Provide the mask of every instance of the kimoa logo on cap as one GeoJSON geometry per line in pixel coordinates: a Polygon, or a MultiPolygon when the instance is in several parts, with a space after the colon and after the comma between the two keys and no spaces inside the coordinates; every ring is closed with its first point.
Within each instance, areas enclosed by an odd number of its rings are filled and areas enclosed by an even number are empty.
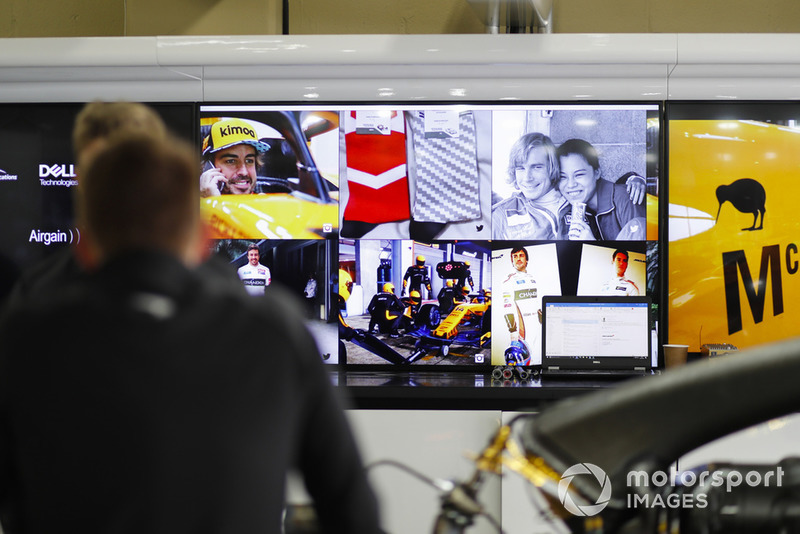
{"type": "Polygon", "coordinates": [[[255,139],[256,136],[255,131],[251,128],[245,126],[235,125],[229,125],[220,128],[219,133],[220,137],[224,138],[231,135],[245,135],[255,139]]]}

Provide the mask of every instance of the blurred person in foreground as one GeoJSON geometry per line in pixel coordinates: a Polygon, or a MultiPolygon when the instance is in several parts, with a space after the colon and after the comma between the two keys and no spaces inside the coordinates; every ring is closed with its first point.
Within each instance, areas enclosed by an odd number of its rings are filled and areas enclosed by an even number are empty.
{"type": "Polygon", "coordinates": [[[318,351],[305,326],[298,302],[276,287],[261,299],[252,299],[196,269],[207,250],[200,226],[196,157],[181,141],[129,135],[112,141],[94,156],[82,176],[81,220],[85,223],[86,242],[97,269],[52,291],[36,293],[7,311],[0,322],[0,518],[7,534],[67,532],[98,533],[280,533],[286,473],[294,465],[301,471],[324,532],[379,533],[377,505],[341,405],[320,361],[318,351]]]}
{"type": "MultiPolygon", "coordinates": [[[[84,106],[76,117],[72,133],[72,141],[78,187],[72,188],[75,211],[79,213],[82,193],[80,183],[83,169],[98,150],[102,148],[109,138],[116,134],[138,132],[145,133],[157,139],[164,139],[167,135],[167,128],[161,118],[152,108],[140,103],[123,101],[113,102],[95,101],[84,106]]],[[[11,303],[24,301],[29,295],[39,292],[51,292],[61,284],[80,276],[92,268],[95,262],[83,240],[79,239],[67,248],[58,250],[22,273],[12,291],[9,299],[11,303]]],[[[83,222],[79,218],[74,222],[82,234],[83,222]]]]}
{"type": "MultiPolygon", "coordinates": [[[[75,224],[83,235],[85,223],[81,218],[83,197],[82,177],[84,169],[98,152],[114,137],[131,134],[142,134],[163,142],[168,142],[169,136],[168,128],[154,109],[142,103],[125,101],[94,101],[84,106],[76,117],[72,133],[72,141],[76,167],[77,187],[72,188],[76,215],[75,224]]],[[[21,274],[8,299],[9,305],[22,302],[30,296],[38,293],[47,294],[64,284],[81,277],[95,268],[97,261],[84,239],[78,239],[69,247],[56,251],[21,274]]],[[[211,256],[198,267],[210,275],[218,275],[220,284],[239,285],[235,270],[217,257],[211,256]]],[[[118,195],[108,201],[113,206],[118,200],[118,195]]]]}

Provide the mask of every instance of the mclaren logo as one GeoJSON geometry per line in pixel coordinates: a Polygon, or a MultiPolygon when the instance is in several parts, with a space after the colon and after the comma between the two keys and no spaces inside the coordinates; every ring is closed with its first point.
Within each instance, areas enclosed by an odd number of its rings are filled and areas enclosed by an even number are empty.
{"type": "Polygon", "coordinates": [[[722,206],[727,201],[731,203],[737,210],[743,213],[752,214],[754,218],[752,226],[741,229],[744,231],[761,230],[763,227],[763,220],[765,212],[766,194],[764,187],[756,180],[749,178],[741,178],[728,185],[721,185],[716,190],[716,195],[719,205],[717,216],[715,222],[718,222],[722,206]],[[755,223],[759,223],[757,227],[755,223]]]}
{"type": "Polygon", "coordinates": [[[768,281],[772,295],[772,315],[776,316],[784,313],[783,284],[781,266],[785,265],[787,274],[795,274],[798,270],[798,261],[796,257],[799,249],[795,243],[789,243],[782,253],[780,245],[776,244],[762,247],[758,277],[754,279],[743,249],[722,253],[723,273],[727,315],[728,333],[732,334],[743,330],[742,309],[740,303],[740,289],[739,276],[741,273],[741,281],[753,319],[756,324],[761,323],[764,318],[768,281]]]}
{"type": "MultiPolygon", "coordinates": [[[[739,288],[739,274],[755,324],[760,323],[764,317],[767,281],[771,281],[773,317],[784,313],[783,286],[781,271],[781,264],[785,262],[787,274],[794,274],[798,269],[794,256],[797,252],[797,246],[793,243],[786,247],[785,253],[781,256],[780,245],[763,246],[758,276],[755,280],[751,273],[744,250],[736,250],[722,253],[722,258],[728,328],[729,335],[741,331],[743,327],[739,288]]],[[[723,204],[728,201],[740,212],[753,215],[753,224],[741,231],[763,230],[763,221],[766,208],[766,191],[760,182],[750,178],[741,178],[729,184],[717,187],[716,194],[719,206],[715,224],[718,222],[723,204]]]]}

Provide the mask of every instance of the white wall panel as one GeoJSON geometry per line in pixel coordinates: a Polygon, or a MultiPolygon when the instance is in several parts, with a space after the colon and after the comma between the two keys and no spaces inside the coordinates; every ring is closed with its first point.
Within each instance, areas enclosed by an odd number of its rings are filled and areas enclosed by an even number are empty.
{"type": "Polygon", "coordinates": [[[693,78],[670,78],[669,100],[800,100],[800,78],[771,77],[753,78],[691,77],[693,78]]]}
{"type": "Polygon", "coordinates": [[[156,37],[86,37],[84,38],[10,38],[0,39],[0,68],[11,67],[70,67],[103,66],[111,67],[157,65],[156,37]]]}
{"type": "Polygon", "coordinates": [[[728,65],[767,64],[779,65],[800,63],[800,34],[766,34],[752,33],[750,34],[677,34],[677,41],[680,64],[702,64],[707,65],[724,64],[728,65]]]}
{"type": "Polygon", "coordinates": [[[229,78],[217,79],[206,78],[204,85],[205,101],[233,100],[238,101],[363,101],[386,102],[401,100],[422,102],[443,100],[454,101],[545,100],[660,100],[666,99],[666,85],[663,80],[649,79],[625,80],[624,90],[620,90],[621,80],[607,79],[541,79],[531,80],[501,79],[487,80],[461,79],[456,82],[443,80],[377,80],[373,79],[349,80],[233,80],[229,78]]]}
{"type": "Polygon", "coordinates": [[[205,96],[206,100],[379,100],[405,99],[425,101],[436,100],[469,100],[538,99],[571,100],[615,99],[658,100],[667,97],[666,77],[675,62],[675,36],[660,36],[643,40],[636,36],[556,35],[452,36],[315,36],[287,38],[186,40],[176,38],[159,41],[159,57],[162,64],[173,62],[189,64],[203,57],[205,96]]]}
{"type": "Polygon", "coordinates": [[[480,65],[548,64],[563,65],[614,64],[675,64],[676,58],[676,34],[508,34],[502,35],[473,34],[469,35],[349,35],[162,37],[158,38],[159,64],[202,65],[407,65],[480,65]]]}
{"type": "Polygon", "coordinates": [[[725,64],[680,64],[674,69],[669,78],[669,100],[795,100],[800,98],[800,64],[751,64],[747,63],[725,64]]]}
{"type": "Polygon", "coordinates": [[[126,37],[0,39],[0,87],[0,101],[56,101],[123,98],[151,101],[284,100],[489,100],[518,99],[543,100],[796,99],[800,85],[800,36],[792,34],[543,34],[481,35],[410,35],[126,37]]]}
{"type": "Polygon", "coordinates": [[[96,100],[123,100],[191,102],[202,100],[202,67],[166,68],[154,66],[128,66],[108,67],[20,67],[0,68],[0,101],[9,102],[80,102],[96,100]]]}
{"type": "Polygon", "coordinates": [[[678,63],[669,75],[669,100],[789,100],[800,99],[800,35],[792,34],[679,34],[678,39],[678,63]]]}
{"type": "Polygon", "coordinates": [[[800,414],[793,414],[788,416],[777,418],[748,428],[711,442],[687,454],[680,459],[680,469],[690,469],[713,462],[752,463],[772,464],[789,457],[797,457],[800,440],[800,414]]]}
{"type": "MultiPolygon", "coordinates": [[[[387,459],[402,463],[430,478],[464,482],[468,482],[476,466],[468,455],[480,453],[500,426],[501,412],[485,411],[393,410],[389,411],[349,410],[348,415],[366,463],[370,464],[387,459]]],[[[440,505],[440,492],[403,471],[391,466],[382,465],[371,469],[369,475],[380,502],[384,529],[391,533],[430,533],[440,505]]],[[[499,477],[488,476],[478,496],[486,511],[499,521],[501,491],[499,477]]],[[[488,534],[497,532],[487,520],[478,518],[473,528],[469,529],[470,534],[488,534]]]]}

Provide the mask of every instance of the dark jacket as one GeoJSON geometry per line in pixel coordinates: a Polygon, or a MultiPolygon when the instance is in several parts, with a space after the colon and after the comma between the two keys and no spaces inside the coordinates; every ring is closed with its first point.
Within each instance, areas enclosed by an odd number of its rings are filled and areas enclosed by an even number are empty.
{"type": "Polygon", "coordinates": [[[9,310],[0,325],[0,504],[7,533],[81,532],[86,533],[279,533],[286,471],[293,464],[300,468],[327,532],[379,532],[376,500],[367,483],[351,432],[296,303],[272,286],[264,299],[250,298],[217,277],[188,270],[176,260],[159,254],[146,253],[120,258],[96,273],[9,310]]]}

